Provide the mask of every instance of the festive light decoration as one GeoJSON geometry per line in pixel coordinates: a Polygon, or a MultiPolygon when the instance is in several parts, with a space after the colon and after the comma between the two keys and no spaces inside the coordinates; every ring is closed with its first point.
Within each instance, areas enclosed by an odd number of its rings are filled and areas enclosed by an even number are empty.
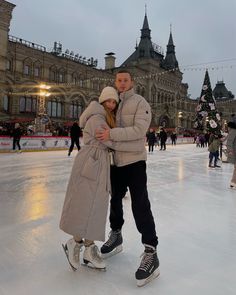
{"type": "Polygon", "coordinates": [[[196,116],[194,124],[194,128],[202,131],[205,129],[210,132],[216,134],[221,134],[221,117],[219,113],[216,108],[216,102],[212,94],[212,91],[208,70],[206,70],[205,76],[203,84],[199,101],[198,105],[196,109],[196,116]]]}

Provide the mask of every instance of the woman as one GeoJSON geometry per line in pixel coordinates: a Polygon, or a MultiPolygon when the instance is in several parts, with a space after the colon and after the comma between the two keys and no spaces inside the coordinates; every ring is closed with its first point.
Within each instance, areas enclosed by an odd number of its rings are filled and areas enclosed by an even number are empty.
{"type": "Polygon", "coordinates": [[[67,233],[73,236],[63,247],[69,262],[73,270],[77,270],[80,264],[80,252],[83,246],[85,246],[83,257],[84,263],[94,268],[105,269],[105,264],[101,257],[98,249],[94,242],[96,240],[105,241],[105,227],[109,202],[110,180],[110,159],[109,154],[112,149],[130,151],[140,151],[140,145],[139,141],[121,142],[114,143],[110,142],[101,142],[96,139],[95,134],[97,129],[105,127],[115,128],[115,112],[119,99],[116,90],[112,87],[105,87],[102,91],[98,102],[92,101],[80,118],[80,127],[83,128],[83,135],[84,145],[78,153],[75,159],[66,193],[60,224],[60,228],[67,233]]]}

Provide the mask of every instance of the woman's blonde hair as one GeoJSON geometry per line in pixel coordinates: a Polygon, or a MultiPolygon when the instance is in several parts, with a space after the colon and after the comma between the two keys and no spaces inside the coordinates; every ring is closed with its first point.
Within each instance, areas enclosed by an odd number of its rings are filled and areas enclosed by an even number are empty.
{"type": "Polygon", "coordinates": [[[107,107],[105,103],[102,104],[106,112],[106,121],[109,127],[112,128],[116,127],[116,119],[115,121],[116,108],[115,110],[111,112],[107,107]]]}

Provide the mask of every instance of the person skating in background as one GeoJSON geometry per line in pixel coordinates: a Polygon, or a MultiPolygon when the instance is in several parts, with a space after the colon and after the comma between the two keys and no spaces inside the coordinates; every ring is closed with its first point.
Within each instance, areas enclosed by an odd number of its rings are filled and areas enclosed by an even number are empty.
{"type": "Polygon", "coordinates": [[[82,135],[81,129],[78,124],[78,122],[74,122],[73,125],[70,130],[71,144],[68,152],[68,156],[70,156],[72,151],[73,151],[74,145],[75,143],[79,152],[80,149],[80,140],[79,140],[82,135]]]}
{"type": "Polygon", "coordinates": [[[213,134],[211,134],[209,142],[208,150],[209,152],[209,167],[212,168],[220,168],[220,167],[217,163],[219,156],[219,150],[221,142],[219,135],[213,134]],[[214,165],[213,163],[214,160],[214,165]]]}
{"type": "Polygon", "coordinates": [[[171,139],[172,145],[176,145],[177,136],[176,133],[173,132],[171,135],[171,139]]]}
{"type": "Polygon", "coordinates": [[[150,132],[148,132],[146,137],[147,137],[148,146],[149,150],[149,152],[153,152],[154,147],[156,140],[156,136],[155,132],[151,127],[149,131],[150,132]]]}
{"type": "Polygon", "coordinates": [[[227,161],[232,164],[234,165],[233,175],[232,176],[230,184],[230,188],[236,189],[236,123],[234,122],[228,122],[228,128],[229,132],[227,137],[227,141],[226,145],[227,149],[226,154],[227,152],[227,161]]]}
{"type": "Polygon", "coordinates": [[[20,124],[19,123],[15,123],[15,126],[11,135],[13,138],[13,151],[17,150],[16,149],[16,145],[18,148],[18,152],[21,153],[21,151],[20,140],[22,135],[22,131],[20,127],[20,124]]]}
{"type": "Polygon", "coordinates": [[[210,133],[208,132],[207,131],[204,135],[205,141],[205,146],[207,147],[209,144],[210,133]]]}
{"type": "Polygon", "coordinates": [[[85,247],[83,254],[83,260],[85,264],[94,268],[101,269],[105,269],[105,263],[102,258],[98,249],[94,242],[96,240],[101,241],[105,241],[105,229],[108,205],[109,205],[110,179],[110,173],[109,148],[137,152],[141,150],[141,141],[144,147],[144,139],[125,143],[112,143],[110,142],[102,143],[97,140],[95,136],[96,129],[105,126],[112,128],[115,127],[115,116],[114,112],[119,100],[118,95],[115,89],[111,87],[105,87],[101,93],[98,101],[92,101],[80,117],[80,125],[83,129],[83,134],[84,144],[76,156],[69,181],[61,216],[60,227],[64,232],[73,236],[63,246],[67,258],[73,270],[77,270],[80,265],[80,253],[83,247],[85,247]]]}
{"type": "Polygon", "coordinates": [[[167,134],[163,127],[160,129],[159,137],[160,139],[160,150],[166,150],[166,146],[167,134]]]}

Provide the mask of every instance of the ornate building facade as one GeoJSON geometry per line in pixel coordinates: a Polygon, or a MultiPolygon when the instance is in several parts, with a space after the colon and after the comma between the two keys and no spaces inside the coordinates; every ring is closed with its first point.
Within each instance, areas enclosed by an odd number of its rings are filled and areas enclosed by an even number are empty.
{"type": "MultiPolygon", "coordinates": [[[[79,56],[68,51],[62,53],[61,44],[54,42],[54,49],[50,52],[43,46],[9,35],[10,22],[15,5],[4,0],[0,0],[0,120],[21,122],[26,121],[32,122],[36,118],[39,104],[39,86],[43,83],[51,86],[50,95],[46,100],[46,112],[52,121],[63,124],[78,119],[81,113],[91,100],[96,99],[104,86],[113,85],[115,73],[122,68],[129,70],[134,75],[136,92],[144,96],[151,106],[153,114],[152,126],[156,127],[161,125],[170,128],[180,127],[190,129],[195,116],[197,100],[188,99],[188,85],[182,82],[183,75],[178,66],[172,32],[170,32],[167,48],[165,56],[161,47],[151,42],[151,34],[146,13],[145,15],[139,44],[136,44],[135,50],[119,67],[115,67],[115,55],[111,52],[106,54],[104,71],[96,68],[97,63],[96,59],[79,56]]],[[[219,99],[217,103],[225,118],[229,119],[231,113],[236,112],[236,104],[232,96],[228,99],[219,99]]]]}

